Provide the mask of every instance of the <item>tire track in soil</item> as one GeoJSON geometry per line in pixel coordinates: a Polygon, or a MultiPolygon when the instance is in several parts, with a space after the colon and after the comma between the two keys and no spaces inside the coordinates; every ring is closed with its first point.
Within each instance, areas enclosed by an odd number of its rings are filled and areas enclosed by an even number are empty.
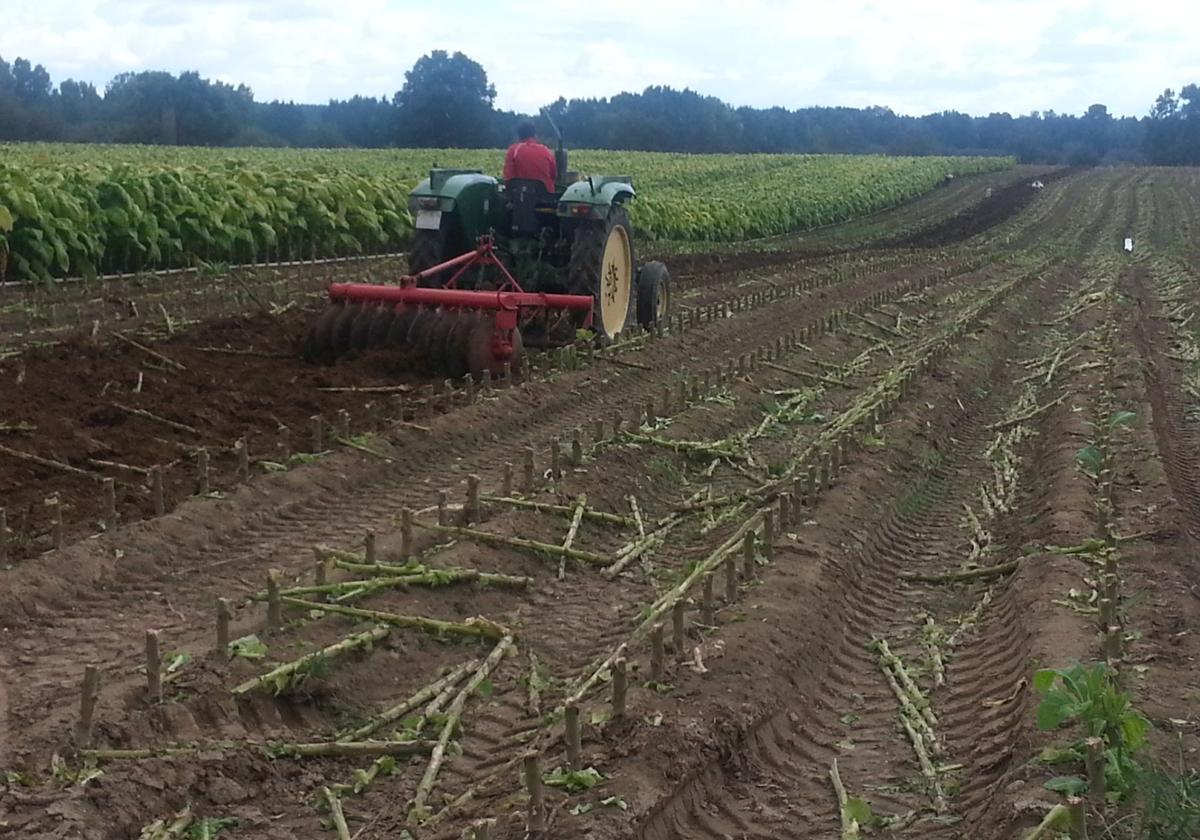
{"type": "MultiPolygon", "coordinates": [[[[829,665],[811,696],[771,714],[729,758],[735,767],[712,766],[647,820],[637,835],[645,840],[669,838],[804,838],[830,836],[838,824],[837,807],[825,772],[837,756],[851,796],[865,790],[863,779],[881,782],[869,795],[876,813],[901,813],[929,806],[925,793],[900,790],[914,772],[912,748],[896,728],[897,706],[866,643],[876,636],[890,639],[895,654],[911,664],[922,654],[911,633],[913,612],[945,613],[945,598],[931,587],[897,582],[899,571],[939,571],[956,563],[963,543],[959,501],[992,473],[978,453],[993,437],[985,426],[1006,408],[1004,388],[993,388],[978,407],[959,395],[971,412],[955,411],[955,400],[946,401],[937,433],[929,435],[944,457],[905,497],[896,496],[880,523],[870,527],[844,568],[835,569],[846,597],[824,595],[819,624],[840,629],[840,637],[829,638],[829,665]],[[839,714],[858,715],[849,729],[839,724],[839,714]],[[853,739],[854,750],[842,750],[840,739],[853,739]]],[[[991,618],[992,643],[963,647],[950,667],[946,680],[954,686],[940,733],[956,746],[974,742],[977,750],[1002,752],[1014,711],[1000,705],[994,713],[977,715],[978,703],[995,692],[997,680],[1014,684],[1025,666],[1019,652],[1024,641],[1013,605],[1003,602],[991,618]]],[[[1025,349],[1027,334],[1010,321],[1002,336],[995,326],[989,331],[990,345],[977,356],[992,360],[965,381],[1003,383],[1013,358],[1025,349]]],[[[1050,290],[1043,281],[1018,320],[1026,326],[1043,311],[1050,290]]],[[[969,808],[987,796],[992,777],[984,777],[964,791],[961,804],[969,808]]],[[[926,836],[930,826],[918,823],[909,836],[926,836]]]]}
{"type": "MultiPolygon", "coordinates": [[[[1122,284],[1135,302],[1134,343],[1142,359],[1145,385],[1158,449],[1172,493],[1185,516],[1187,537],[1194,547],[1200,541],[1200,428],[1186,416],[1190,404],[1181,395],[1176,366],[1163,350],[1170,327],[1165,324],[1151,269],[1136,266],[1125,274],[1122,284]]],[[[1200,571],[1194,571],[1190,575],[1193,587],[1200,584],[1200,571]]]]}
{"type": "MultiPolygon", "coordinates": [[[[595,417],[594,403],[604,404],[607,412],[635,409],[660,393],[662,380],[672,367],[698,372],[712,347],[721,347],[724,359],[768,343],[842,305],[899,283],[872,278],[826,290],[826,295],[786,298],[660,341],[648,349],[656,364],[654,371],[622,370],[591,391],[592,401],[580,400],[574,390],[587,382],[590,372],[565,376],[566,383],[537,384],[503,395],[495,406],[478,405],[438,419],[434,435],[414,441],[391,469],[340,459],[354,479],[329,478],[330,469],[298,470],[284,482],[316,484],[316,491],[274,507],[271,498],[252,485],[234,503],[259,495],[265,509],[240,511],[244,523],[213,534],[212,528],[226,504],[205,502],[185,505],[176,514],[64,550],[59,561],[99,561],[103,569],[117,565],[106,554],[116,544],[126,553],[114,582],[94,591],[80,592],[64,578],[65,597],[50,605],[67,613],[55,616],[43,607],[33,617],[34,628],[10,633],[11,648],[21,653],[7,672],[22,691],[9,700],[20,721],[55,727],[70,713],[60,702],[65,689],[74,685],[85,661],[102,662],[107,695],[129,680],[124,676],[137,662],[138,640],[129,625],[159,628],[172,643],[198,638],[194,628],[208,626],[211,594],[236,595],[257,588],[250,581],[275,566],[290,574],[309,569],[308,548],[318,542],[346,548],[354,535],[385,528],[400,507],[425,505],[450,472],[456,480],[473,471],[496,484],[499,465],[511,455],[516,441],[477,445],[481,427],[502,438],[511,431],[523,442],[544,440],[595,417]],[[473,456],[448,465],[455,453],[474,450],[473,456]]],[[[39,599],[45,594],[32,592],[9,595],[39,599]]]]}

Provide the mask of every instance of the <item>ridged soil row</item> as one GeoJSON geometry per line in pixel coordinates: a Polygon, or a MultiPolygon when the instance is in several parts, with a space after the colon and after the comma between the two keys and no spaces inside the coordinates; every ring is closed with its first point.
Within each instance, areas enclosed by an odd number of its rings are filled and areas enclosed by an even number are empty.
{"type": "MultiPolygon", "coordinates": [[[[892,493],[881,512],[850,508],[849,522],[831,524],[827,542],[847,546],[842,553],[805,545],[801,552],[829,563],[828,576],[816,594],[814,624],[826,630],[811,642],[796,680],[802,684],[816,678],[816,684],[770,716],[745,743],[730,747],[728,764],[713,766],[664,805],[639,830],[644,838],[707,837],[803,838],[829,836],[838,826],[838,809],[827,774],[836,758],[849,794],[870,799],[876,814],[902,817],[951,800],[955,775],[920,775],[912,746],[897,726],[898,701],[881,671],[880,654],[869,645],[882,638],[913,674],[927,673],[922,616],[935,616],[940,626],[948,611],[945,595],[932,586],[900,579],[902,573],[938,573],[957,564],[963,547],[962,505],[993,472],[981,454],[993,437],[988,424],[1001,419],[1012,395],[1005,386],[1006,370],[1025,351],[1016,336],[1058,291],[1046,281],[1016,293],[1026,299],[1006,308],[947,374],[948,382],[930,384],[928,428],[889,450],[863,479],[859,503],[870,497],[871,483],[884,478],[892,493]],[[905,487],[883,477],[888,466],[908,473],[905,487]]],[[[970,649],[960,652],[955,667],[971,672],[970,649]]],[[[939,764],[957,760],[953,753],[932,753],[929,758],[939,764]]],[[[1001,658],[1009,669],[1019,657],[1009,648],[1001,658]]],[[[921,836],[932,824],[914,822],[911,836],[921,836]]],[[[931,727],[944,744],[942,725],[931,727]]]]}
{"type": "Polygon", "coordinates": [[[1095,633],[1089,622],[1062,605],[1068,591],[1080,589],[1093,573],[1084,557],[1051,553],[1047,546],[1072,546],[1097,537],[1094,487],[1078,469],[1076,453],[1088,440],[1104,373],[1093,364],[1103,349],[1102,327],[1111,310],[1111,300],[1088,307],[1091,295],[1111,293],[1111,280],[1094,270],[1075,272],[1085,278],[1073,299],[1068,299],[1046,342],[1039,348],[1041,363],[1028,375],[1056,372],[1044,386],[1038,400],[1046,409],[1029,421],[1021,493],[1010,515],[997,524],[994,536],[999,550],[995,562],[1020,561],[1015,573],[970,587],[976,603],[973,632],[969,632],[947,668],[947,689],[939,704],[952,752],[965,765],[955,807],[963,822],[929,831],[929,837],[949,840],[963,836],[963,827],[980,840],[1016,837],[1018,823],[1036,823],[1057,799],[1040,788],[1045,769],[1028,761],[1047,736],[1039,735],[1034,718],[1037,699],[1029,684],[1035,667],[1063,665],[1096,656],[1095,633]]]}
{"type": "MultiPolygon", "coordinates": [[[[311,707],[284,702],[276,703],[255,698],[233,705],[210,696],[193,704],[165,706],[142,721],[140,713],[124,724],[118,742],[126,746],[145,746],[138,739],[154,732],[158,741],[186,740],[199,737],[299,736],[321,728],[324,721],[311,707]]],[[[544,632],[534,625],[525,628],[535,640],[543,635],[569,639],[575,660],[569,667],[579,667],[599,649],[614,642],[615,617],[597,613],[589,587],[573,574],[565,593],[535,594],[530,605],[533,618],[549,622],[544,632]]],[[[467,771],[450,770],[447,785],[453,789],[455,775],[470,779],[490,768],[489,750],[505,754],[512,749],[512,739],[529,728],[528,712],[517,699],[522,689],[519,677],[496,682],[501,707],[488,713],[494,720],[482,719],[480,734],[484,745],[468,745],[467,771]]],[[[62,693],[78,672],[78,662],[62,658],[62,681],[55,690],[52,671],[44,660],[39,674],[47,690],[62,693]]],[[[204,635],[194,632],[185,636],[172,636],[171,643],[185,649],[204,649],[208,643],[204,635]]],[[[121,650],[119,660],[132,670],[136,660],[136,646],[131,642],[121,650]]],[[[113,685],[113,692],[138,696],[128,679],[113,685]]],[[[428,503],[431,499],[431,489],[407,488],[412,497],[428,503]]],[[[103,641],[116,645],[120,635],[115,632],[103,641]]],[[[925,306],[927,299],[916,299],[908,306],[925,306]]],[[[246,570],[234,568],[231,572],[245,579],[246,570]]],[[[828,338],[836,351],[839,341],[836,335],[828,338]]],[[[621,475],[637,475],[637,468],[622,471],[621,475]]],[[[109,786],[119,785],[115,770],[109,786]]],[[[398,500],[393,500],[390,510],[395,512],[398,500]]],[[[775,381],[788,378],[776,372],[775,381]]],[[[524,529],[518,525],[512,529],[519,534],[524,529]]],[[[445,559],[451,563],[456,559],[452,554],[445,559]]],[[[235,633],[254,628],[241,627],[235,633]]],[[[951,318],[952,310],[943,314],[951,318]]]]}
{"type": "MultiPolygon", "coordinates": [[[[1196,277],[1177,267],[1172,269],[1143,263],[1131,268],[1124,276],[1122,286],[1134,301],[1136,316],[1134,334],[1136,348],[1143,361],[1146,391],[1149,400],[1157,443],[1174,496],[1186,515],[1187,534],[1194,543],[1200,539],[1200,416],[1195,407],[1198,393],[1192,384],[1193,394],[1185,394],[1186,381],[1185,366],[1194,367],[1188,356],[1200,348],[1194,341],[1181,343],[1173,322],[1179,322],[1195,311],[1185,296],[1175,298],[1169,312],[1165,310],[1158,285],[1168,270],[1183,284],[1175,287],[1180,292],[1188,288],[1192,296],[1200,283],[1196,277]]],[[[1200,583],[1200,572],[1195,579],[1200,583]]]]}
{"type": "MultiPolygon", "coordinates": [[[[620,640],[636,620],[640,606],[654,601],[656,590],[685,571],[688,564],[701,558],[734,524],[712,533],[697,520],[673,533],[670,545],[650,557],[654,578],[647,578],[637,566],[614,583],[583,570],[572,570],[565,581],[532,589],[518,626],[523,649],[536,655],[548,678],[559,682],[543,689],[542,710],[547,712],[561,702],[565,687],[588,674],[587,666],[620,640]]],[[[447,766],[441,790],[452,796],[470,790],[482,804],[511,785],[514,773],[510,765],[536,728],[544,724],[527,705],[528,685],[510,675],[497,683],[496,701],[470,721],[463,744],[465,755],[447,766]]],[[[680,480],[697,483],[697,462],[644,443],[601,455],[585,472],[568,476],[558,492],[565,500],[585,491],[590,499],[606,499],[609,507],[618,507],[622,492],[637,491],[649,522],[670,512],[681,500],[680,480]]],[[[727,399],[678,414],[660,434],[669,437],[679,430],[693,429],[709,440],[759,426],[763,419],[760,393],[796,384],[789,373],[768,367],[734,383],[727,399]]],[[[847,381],[845,389],[833,388],[810,408],[830,417],[872,378],[888,372],[892,357],[878,350],[872,368],[847,381]]],[[[964,302],[950,303],[951,298],[971,299],[965,287],[958,294],[914,297],[888,310],[906,312],[910,327],[920,312],[934,312],[941,327],[951,324],[964,302]],[[934,300],[945,301],[945,306],[930,306],[934,300]]],[[[384,812],[376,824],[381,837],[403,828],[404,815],[386,804],[396,798],[394,786],[383,786],[369,795],[363,807],[384,812]]],[[[867,341],[837,332],[812,343],[827,365],[854,357],[867,341]]],[[[539,537],[546,524],[526,520],[520,528],[504,524],[505,515],[488,521],[485,528],[539,537]]],[[[729,469],[730,476],[711,485],[721,493],[747,489],[753,477],[729,469]]],[[[784,366],[811,362],[813,353],[801,350],[782,360],[784,366]]],[[[459,814],[447,814],[446,823],[451,825],[459,814]]],[[[547,755],[548,768],[558,761],[547,755]]],[[[645,690],[634,687],[631,698],[645,690]]],[[[688,622],[696,620],[694,608],[688,622]]],[[[454,561],[453,550],[445,558],[454,561]]]]}
{"type": "MultiPolygon", "coordinates": [[[[628,580],[623,590],[585,579],[573,592],[576,621],[570,625],[571,655],[566,661],[542,649],[548,639],[564,633],[561,624],[537,619],[542,608],[548,618],[572,599],[562,591],[532,594],[536,606],[522,632],[554,675],[570,675],[569,683],[588,674],[586,666],[596,661],[601,651],[615,647],[611,629],[623,626],[622,635],[637,622],[639,608],[655,599],[655,588],[632,586],[628,580]],[[621,604],[619,623],[600,626],[613,604],[621,604]]],[[[479,747],[473,731],[466,745],[466,760],[452,770],[466,789],[482,785],[476,796],[482,801],[512,787],[515,776],[509,764],[519,751],[516,741],[536,724],[522,707],[519,691],[489,720],[484,720],[483,747],[479,747]]],[[[663,548],[652,558],[659,589],[686,572],[690,564],[700,561],[736,527],[736,519],[715,530],[696,522],[673,533],[669,549],[663,548]]],[[[855,391],[861,392],[872,379],[888,374],[896,359],[877,347],[871,367],[845,384],[851,390],[845,397],[836,389],[810,407],[815,416],[835,417],[855,391]]],[[[965,289],[944,299],[944,306],[937,306],[924,296],[905,305],[914,319],[918,311],[938,313],[921,329],[921,335],[951,326],[970,301],[981,296],[978,289],[965,289]]],[[[706,418],[706,412],[690,412],[674,419],[663,435],[669,439],[677,432],[686,437],[690,429],[713,441],[731,428],[719,418],[706,418]]],[[[766,370],[735,390],[734,406],[751,406],[754,393],[798,384],[789,373],[766,370]]],[[[681,479],[685,487],[705,486],[702,467],[706,460],[673,459],[679,478],[665,480],[678,494],[681,479]]],[[[708,483],[719,495],[745,490],[754,484],[752,477],[729,469],[726,478],[708,483]]],[[[602,486],[607,471],[602,467],[566,485],[583,489],[592,497],[602,486]]],[[[763,418],[759,412],[735,408],[729,416],[741,430],[757,427],[763,418]]],[[[768,435],[754,442],[756,463],[769,463],[760,451],[778,450],[778,438],[768,435]]],[[[647,667],[635,650],[630,653],[631,673],[644,681],[647,667]]],[[[559,747],[552,738],[545,758],[548,767],[559,763],[559,747]]],[[[562,690],[545,692],[545,708],[549,709],[562,698],[562,690]]],[[[653,689],[631,688],[631,700],[655,695],[653,689]]],[[[793,431],[782,428],[798,438],[812,438],[821,427],[806,435],[802,426],[793,431]]],[[[691,624],[698,619],[695,602],[688,606],[686,622],[691,624]]],[[[862,345],[861,340],[842,352],[841,357],[853,356],[862,345]]],[[[641,461],[657,450],[652,446],[641,446],[641,461]]],[[[898,357],[907,356],[902,343],[893,348],[898,357]]],[[[588,743],[599,737],[594,728],[589,728],[588,743]]],[[[846,336],[832,336],[837,345],[848,342],[846,336]]],[[[635,569],[627,576],[636,580],[642,573],[635,569]]],[[[603,712],[603,697],[597,704],[603,712]]]]}

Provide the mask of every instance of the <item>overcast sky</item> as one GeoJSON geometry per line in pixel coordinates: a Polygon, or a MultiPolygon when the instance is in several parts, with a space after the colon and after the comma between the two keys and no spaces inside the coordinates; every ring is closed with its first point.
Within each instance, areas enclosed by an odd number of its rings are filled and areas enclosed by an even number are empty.
{"type": "Polygon", "coordinates": [[[0,55],[10,61],[19,55],[45,65],[56,82],[70,76],[103,86],[115,73],[137,69],[198,70],[204,76],[249,85],[259,100],[276,98],[315,103],[358,94],[389,96],[403,84],[404,71],[431,49],[461,50],[482,64],[498,90],[498,107],[530,111],[559,97],[606,96],[655,84],[691,88],[741,106],[884,105],[911,115],[952,108],[975,114],[1045,110],[1078,113],[1094,102],[1106,103],[1114,114],[1144,115],[1161,89],[1200,81],[1200,4],[1196,0],[1124,2],[1113,0],[838,0],[812,3],[783,0],[515,0],[18,0],[1,0],[0,55]]]}

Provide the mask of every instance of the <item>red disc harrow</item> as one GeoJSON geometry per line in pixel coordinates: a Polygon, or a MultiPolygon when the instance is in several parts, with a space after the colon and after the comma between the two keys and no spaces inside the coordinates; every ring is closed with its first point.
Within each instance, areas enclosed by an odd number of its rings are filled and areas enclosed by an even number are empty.
{"type": "Polygon", "coordinates": [[[329,286],[330,303],[312,325],[305,342],[305,356],[312,361],[330,363],[343,356],[376,348],[388,348],[404,355],[409,366],[433,374],[457,378],[469,373],[478,380],[488,371],[497,375],[507,361],[514,373],[520,371],[523,346],[521,328],[538,322],[543,326],[573,315],[571,325],[587,328],[592,324],[593,298],[589,295],[552,294],[524,291],[496,254],[493,237],[483,236],[476,249],[418,273],[399,278],[399,285],[348,284],[334,283],[329,286]],[[457,289],[457,283],[468,270],[490,266],[498,268],[503,280],[498,288],[489,290],[457,289]],[[439,287],[422,285],[453,269],[454,273],[439,287]]]}

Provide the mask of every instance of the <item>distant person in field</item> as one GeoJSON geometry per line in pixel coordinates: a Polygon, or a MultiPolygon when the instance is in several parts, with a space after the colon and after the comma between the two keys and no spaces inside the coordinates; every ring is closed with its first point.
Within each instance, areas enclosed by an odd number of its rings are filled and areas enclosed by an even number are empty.
{"type": "Polygon", "coordinates": [[[519,179],[527,179],[541,181],[549,192],[554,192],[556,179],[558,174],[554,153],[547,147],[538,141],[535,128],[531,122],[524,122],[518,128],[518,141],[509,147],[506,154],[503,173],[504,180],[519,179]]]}

